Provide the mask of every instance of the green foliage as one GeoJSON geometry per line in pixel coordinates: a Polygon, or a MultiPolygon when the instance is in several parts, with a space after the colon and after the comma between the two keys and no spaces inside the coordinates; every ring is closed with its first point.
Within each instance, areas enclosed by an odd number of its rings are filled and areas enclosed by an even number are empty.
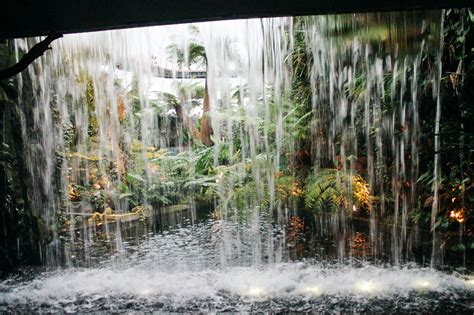
{"type": "Polygon", "coordinates": [[[95,112],[95,92],[93,82],[91,79],[88,79],[86,85],[86,102],[89,115],[89,125],[88,132],[90,136],[94,136],[97,135],[98,129],[98,121],[95,112]]]}
{"type": "MultiPolygon", "coordinates": [[[[219,190],[216,178],[224,174],[230,174],[230,168],[214,165],[214,147],[198,147],[193,150],[182,152],[176,155],[165,155],[148,160],[157,167],[152,176],[149,187],[147,187],[147,182],[142,175],[129,173],[126,175],[126,179],[132,192],[137,199],[142,198],[150,203],[154,205],[169,205],[181,202],[183,198],[193,197],[204,202],[210,202],[215,198],[217,198],[219,190]]],[[[226,162],[229,158],[229,154],[227,146],[223,146],[219,152],[217,159],[218,162],[226,162]]]]}
{"type": "MultiPolygon", "coordinates": [[[[70,154],[59,156],[75,162],[74,167],[81,168],[87,166],[94,174],[89,182],[78,182],[71,185],[71,196],[90,203],[95,211],[102,211],[110,200],[107,190],[113,190],[120,200],[128,200],[132,209],[147,203],[157,207],[172,205],[193,199],[227,213],[235,213],[243,220],[257,208],[261,211],[271,211],[278,207],[299,206],[304,200],[304,206],[311,211],[329,211],[352,210],[351,206],[368,209],[370,200],[368,185],[360,175],[350,175],[335,168],[318,170],[314,176],[306,176],[313,166],[311,153],[314,138],[327,132],[335,114],[324,98],[312,106],[312,88],[325,89],[327,82],[311,82],[311,70],[314,65],[313,54],[307,45],[308,19],[295,17],[293,30],[294,49],[286,60],[292,71],[291,92],[281,99],[281,104],[274,104],[274,87],[266,87],[267,99],[256,101],[257,114],[249,118],[242,100],[249,98],[248,87],[243,86],[233,93],[232,100],[237,106],[213,114],[220,115],[216,121],[231,121],[233,127],[223,126],[219,134],[224,135],[222,139],[213,139],[219,146],[206,147],[197,139],[183,142],[194,145],[190,150],[173,155],[154,148],[148,148],[138,140],[131,144],[121,138],[116,149],[124,156],[123,174],[113,174],[115,161],[103,158],[100,169],[93,152],[98,149],[98,121],[96,115],[96,84],[85,74],[77,80],[85,92],[81,103],[89,110],[88,154],[74,153],[78,135],[73,124],[64,125],[64,143],[70,154]],[[280,154],[280,165],[275,165],[277,120],[282,117],[284,136],[280,154]],[[308,165],[294,167],[295,154],[307,153],[308,165]],[[250,131],[256,134],[253,159],[248,158],[250,131]],[[103,175],[112,183],[106,188],[101,182],[103,175]],[[284,168],[284,173],[273,173],[284,168]],[[268,144],[261,140],[264,134],[268,144]]],[[[433,195],[431,190],[433,179],[433,157],[435,153],[442,154],[443,178],[440,184],[441,211],[438,215],[437,226],[448,229],[453,225],[447,214],[453,209],[463,209],[471,225],[474,196],[473,173],[474,127],[474,98],[472,93],[474,64],[473,32],[474,14],[471,9],[459,10],[447,10],[444,37],[442,95],[443,115],[441,132],[442,152],[433,152],[432,140],[434,136],[433,70],[435,59],[432,52],[424,51],[419,76],[421,89],[417,90],[420,110],[420,177],[414,190],[422,196],[417,216],[423,224],[428,224],[433,195]]],[[[4,108],[15,106],[16,88],[14,81],[1,81],[2,128],[3,132],[0,153],[1,201],[12,215],[8,220],[16,224],[15,237],[33,225],[40,226],[41,222],[32,213],[28,206],[26,182],[21,163],[25,156],[20,143],[15,143],[17,125],[15,113],[4,108]]],[[[167,111],[201,106],[206,92],[200,85],[177,83],[177,95],[161,93],[156,100],[146,103],[161,124],[167,111]]],[[[379,51],[385,49],[383,43],[391,30],[377,25],[364,32],[367,21],[353,20],[353,24],[340,24],[345,18],[335,17],[327,30],[330,34],[339,34],[343,40],[352,39],[354,30],[361,31],[359,40],[374,43],[374,51],[367,58],[385,58],[379,51]]],[[[364,137],[358,144],[357,150],[367,150],[367,140],[358,130],[363,130],[364,100],[369,79],[362,60],[353,70],[354,78],[342,88],[348,102],[356,103],[356,137],[364,137]]],[[[140,135],[144,103],[139,94],[138,81],[133,81],[131,91],[120,91],[120,83],[115,81],[115,87],[127,108],[126,117],[121,122],[124,131],[140,135]]],[[[196,27],[190,27],[192,37],[185,48],[175,44],[168,46],[168,52],[180,66],[208,67],[205,47],[197,39],[199,34],[196,27]]],[[[411,105],[411,82],[406,82],[405,92],[401,92],[400,82],[392,82],[394,77],[401,78],[403,73],[396,74],[387,70],[383,79],[384,94],[380,104],[384,117],[398,117],[399,102],[394,100],[406,99],[411,105]]],[[[393,158],[390,146],[383,146],[382,162],[388,165],[393,158]]],[[[391,183],[387,178],[392,170],[389,166],[385,174],[376,174],[388,192],[391,183]]],[[[7,63],[13,61],[13,55],[0,50],[0,62],[7,63]]],[[[406,126],[397,126],[394,137],[402,137],[406,126]]],[[[413,156],[406,155],[406,163],[410,169],[413,156]]],[[[367,138],[375,139],[376,130],[370,130],[367,138]]],[[[336,167],[334,161],[330,161],[322,167],[336,167]]],[[[191,117],[192,126],[201,122],[191,117]]],[[[179,117],[182,127],[186,128],[183,117],[179,117]]],[[[410,61],[405,71],[413,71],[410,61]]],[[[433,37],[429,29],[423,36],[433,37]]],[[[333,139],[337,147],[339,134],[333,139]]],[[[368,115],[374,117],[371,106],[368,115]]],[[[349,152],[355,155],[361,152],[349,152]]]]}
{"type": "Polygon", "coordinates": [[[305,206],[314,211],[322,211],[335,212],[341,209],[349,209],[351,204],[359,208],[367,209],[370,201],[369,189],[367,184],[360,175],[353,175],[345,174],[335,169],[321,169],[315,175],[308,177],[305,194],[305,206]]]}
{"type": "Polygon", "coordinates": [[[338,177],[337,171],[332,169],[323,169],[314,177],[309,180],[306,186],[305,203],[306,207],[315,211],[322,211],[335,212],[343,206],[344,197],[340,179],[338,177]]]}
{"type": "Polygon", "coordinates": [[[298,141],[303,148],[309,140],[313,116],[312,103],[312,94],[310,78],[310,72],[313,65],[313,60],[311,52],[306,45],[306,40],[305,35],[307,26],[302,18],[295,18],[294,37],[294,48],[291,57],[291,65],[293,69],[291,96],[291,101],[288,105],[288,110],[284,118],[285,123],[289,130],[292,130],[291,136],[298,141]]]}
{"type": "Polygon", "coordinates": [[[213,172],[213,147],[207,147],[200,150],[197,150],[193,152],[192,163],[195,163],[195,170],[196,174],[201,174],[205,175],[213,172]]]}
{"type": "MultiPolygon", "coordinates": [[[[441,145],[438,152],[434,152],[434,146],[435,106],[432,95],[433,84],[432,79],[427,73],[421,73],[421,83],[424,87],[420,108],[421,127],[420,152],[420,175],[417,182],[417,191],[419,195],[419,205],[414,218],[426,230],[436,229],[441,234],[443,247],[453,250],[468,249],[474,242],[472,235],[473,226],[474,188],[472,183],[474,174],[474,155],[472,154],[474,146],[474,126],[472,122],[474,118],[474,95],[471,87],[474,83],[474,52],[472,48],[474,44],[474,21],[472,9],[448,9],[445,14],[443,41],[441,94],[442,115],[439,136],[441,145]],[[438,183],[439,208],[436,217],[435,225],[431,227],[431,215],[434,199],[434,161],[435,153],[439,155],[441,162],[441,177],[438,183]],[[458,235],[461,221],[466,232],[460,243],[458,238],[451,235],[458,235]],[[456,239],[455,245],[450,240],[456,239]]],[[[424,56],[422,69],[427,68],[436,61],[436,56],[427,52],[424,56]]]]}
{"type": "MultiPolygon", "coordinates": [[[[1,206],[0,221],[0,278],[7,272],[22,264],[40,264],[39,248],[49,239],[48,230],[39,216],[33,211],[29,197],[31,188],[26,163],[26,154],[22,139],[20,108],[17,103],[16,84],[14,80],[0,80],[0,202],[1,206]]],[[[0,63],[7,62],[14,60],[14,53],[9,45],[0,44],[0,63]]],[[[25,80],[25,86],[29,82],[25,80]]]]}
{"type": "Polygon", "coordinates": [[[277,176],[275,183],[276,191],[276,201],[281,204],[286,206],[290,206],[299,203],[300,199],[303,197],[304,191],[300,182],[295,176],[289,175],[285,175],[283,176],[277,176]]]}

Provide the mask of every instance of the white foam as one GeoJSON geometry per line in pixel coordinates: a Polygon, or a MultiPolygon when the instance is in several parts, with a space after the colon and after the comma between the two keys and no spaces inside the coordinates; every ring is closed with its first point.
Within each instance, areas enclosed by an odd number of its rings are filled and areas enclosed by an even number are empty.
{"type": "Polygon", "coordinates": [[[140,266],[124,269],[108,267],[89,269],[71,269],[42,274],[33,280],[25,283],[14,285],[2,285],[4,293],[0,297],[0,303],[12,305],[16,304],[45,303],[53,305],[73,303],[79,298],[85,297],[92,302],[101,298],[110,299],[125,297],[130,300],[153,301],[168,301],[175,307],[184,307],[195,300],[210,300],[218,302],[228,297],[236,297],[246,301],[262,301],[276,298],[286,300],[303,299],[325,296],[374,296],[388,298],[397,295],[406,295],[412,292],[424,291],[443,292],[474,290],[469,281],[458,277],[429,269],[417,268],[384,268],[367,265],[359,268],[340,266],[336,268],[326,268],[320,265],[312,265],[300,263],[285,263],[272,265],[260,268],[244,267],[235,267],[224,269],[196,271],[162,272],[150,266],[140,266]]]}

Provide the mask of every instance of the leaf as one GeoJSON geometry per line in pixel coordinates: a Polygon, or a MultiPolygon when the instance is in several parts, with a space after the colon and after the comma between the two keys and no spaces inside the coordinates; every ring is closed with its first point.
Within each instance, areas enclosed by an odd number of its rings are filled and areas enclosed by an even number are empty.
{"type": "Polygon", "coordinates": [[[427,171],[418,178],[417,183],[424,183],[429,184],[433,182],[434,178],[432,175],[431,171],[427,171]]]}
{"type": "Polygon", "coordinates": [[[296,126],[299,125],[301,121],[302,121],[309,116],[313,114],[313,111],[309,111],[309,112],[302,116],[296,121],[294,125],[296,126]]]}
{"type": "Polygon", "coordinates": [[[136,174],[134,174],[128,173],[130,174],[126,174],[127,180],[131,179],[142,182],[146,182],[144,178],[140,175],[136,174]]]}
{"type": "Polygon", "coordinates": [[[474,11],[471,9],[466,10],[468,11],[469,17],[471,22],[474,22],[474,11]]]}
{"type": "Polygon", "coordinates": [[[78,158],[87,160],[92,161],[99,161],[100,159],[99,157],[95,156],[87,156],[78,152],[72,152],[64,154],[68,157],[76,157],[78,158]]]}
{"type": "Polygon", "coordinates": [[[124,193],[119,195],[119,199],[121,200],[125,198],[131,197],[134,195],[131,193],[124,193]]]}

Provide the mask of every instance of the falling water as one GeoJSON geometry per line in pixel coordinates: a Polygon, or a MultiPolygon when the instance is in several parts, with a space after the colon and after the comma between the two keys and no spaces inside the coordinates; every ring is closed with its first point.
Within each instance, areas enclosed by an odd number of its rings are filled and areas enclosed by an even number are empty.
{"type": "MultiPolygon", "coordinates": [[[[5,282],[0,285],[0,304],[40,304],[43,298],[57,300],[51,308],[66,307],[72,311],[101,305],[102,309],[126,309],[128,298],[149,309],[182,310],[256,310],[270,307],[267,302],[273,298],[279,310],[312,310],[323,295],[336,296],[347,302],[355,296],[375,297],[397,308],[407,299],[406,292],[414,292],[420,309],[430,309],[422,294],[430,292],[449,297],[465,291],[459,299],[468,299],[472,281],[420,267],[412,262],[425,262],[415,254],[419,246],[418,223],[413,217],[418,206],[416,183],[419,176],[420,100],[420,76],[423,54],[436,52],[438,69],[433,72],[437,105],[435,134],[439,134],[442,19],[439,12],[411,12],[228,21],[68,35],[52,44],[52,50],[24,74],[21,82],[31,82],[32,99],[28,100],[21,84],[21,95],[33,112],[22,120],[24,141],[28,144],[27,159],[34,189],[33,204],[52,232],[43,262],[50,267],[68,266],[69,270],[50,270],[31,282],[5,282]],[[309,171],[312,179],[333,175],[341,190],[349,191],[335,210],[301,212],[302,205],[290,200],[291,194],[299,194],[297,180],[286,197],[282,199],[282,174],[295,176],[306,164],[315,166],[309,171]],[[308,59],[307,80],[310,100],[305,117],[299,117],[291,124],[296,109],[305,107],[292,92],[296,70],[290,56],[302,46],[308,59]],[[200,157],[211,154],[210,164],[201,167],[202,159],[191,156],[203,137],[192,125],[199,121],[201,132],[207,118],[211,122],[213,147],[200,147],[200,157]],[[132,211],[142,218],[133,222],[95,220],[96,216],[128,214],[132,211]],[[308,116],[307,136],[291,136],[308,116]],[[167,163],[183,163],[176,173],[166,173],[167,163]],[[188,174],[178,188],[171,177],[188,174]],[[210,188],[214,193],[210,203],[201,202],[210,188]],[[104,303],[111,295],[118,297],[117,306],[104,303]],[[86,198],[79,195],[88,186],[94,187],[86,198]],[[199,177],[197,169],[203,169],[208,177],[199,177]],[[206,54],[194,58],[201,46],[206,54]],[[295,157],[303,152],[310,162],[295,157]],[[190,193],[191,188],[200,190],[201,196],[190,193]],[[394,265],[386,269],[377,262],[394,265]],[[250,303],[262,303],[253,309],[250,303]]],[[[17,49],[27,50],[32,40],[16,40],[17,49]]],[[[433,214],[435,219],[438,195],[434,186],[433,214]]],[[[435,155],[435,176],[439,179],[439,155],[435,155]]],[[[435,151],[439,151],[439,137],[435,136],[435,151]]],[[[321,307],[336,307],[328,302],[321,307]]]]}
{"type": "MultiPolygon", "coordinates": [[[[440,151],[441,147],[440,140],[441,107],[441,94],[440,90],[442,75],[442,62],[441,58],[442,54],[442,46],[437,55],[437,68],[434,76],[435,88],[433,91],[433,95],[436,100],[435,132],[435,140],[434,149],[435,153],[434,168],[434,178],[433,185],[434,197],[432,207],[431,218],[432,244],[432,250],[431,263],[436,264],[437,249],[436,238],[436,217],[439,210],[439,187],[441,179],[441,168],[440,151]]],[[[444,18],[444,11],[441,15],[441,22],[444,18]]]]}
{"type": "MultiPolygon", "coordinates": [[[[397,264],[411,256],[410,245],[416,235],[410,233],[414,225],[410,221],[416,205],[416,193],[415,186],[418,176],[418,148],[419,130],[418,105],[418,76],[422,55],[428,48],[439,52],[439,26],[437,19],[427,20],[410,14],[400,15],[396,14],[370,15],[350,19],[340,18],[318,18],[309,28],[308,40],[315,60],[312,70],[313,107],[316,123],[312,131],[314,154],[318,160],[316,164],[325,167],[337,161],[342,171],[353,177],[360,163],[365,163],[371,196],[376,196],[369,204],[371,246],[375,254],[383,252],[382,245],[387,233],[381,231],[377,223],[390,216],[392,222],[391,249],[392,261],[397,264]],[[388,27],[379,33],[364,27],[368,21],[388,27]],[[393,212],[387,213],[387,200],[391,200],[393,212]]],[[[342,247],[341,253],[349,252],[342,247]]],[[[348,232],[342,227],[343,234],[348,232]]]]}

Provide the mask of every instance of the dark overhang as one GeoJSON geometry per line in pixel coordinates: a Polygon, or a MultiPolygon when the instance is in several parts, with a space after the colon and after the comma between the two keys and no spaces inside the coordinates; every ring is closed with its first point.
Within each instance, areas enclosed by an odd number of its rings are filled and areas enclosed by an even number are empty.
{"type": "Polygon", "coordinates": [[[308,15],[318,14],[381,11],[391,11],[468,7],[473,4],[474,0],[237,0],[174,0],[168,1],[158,0],[11,0],[7,0],[1,3],[1,19],[0,38],[12,38],[45,35],[52,33],[71,33],[156,25],[215,20],[260,17],[308,15]]]}

